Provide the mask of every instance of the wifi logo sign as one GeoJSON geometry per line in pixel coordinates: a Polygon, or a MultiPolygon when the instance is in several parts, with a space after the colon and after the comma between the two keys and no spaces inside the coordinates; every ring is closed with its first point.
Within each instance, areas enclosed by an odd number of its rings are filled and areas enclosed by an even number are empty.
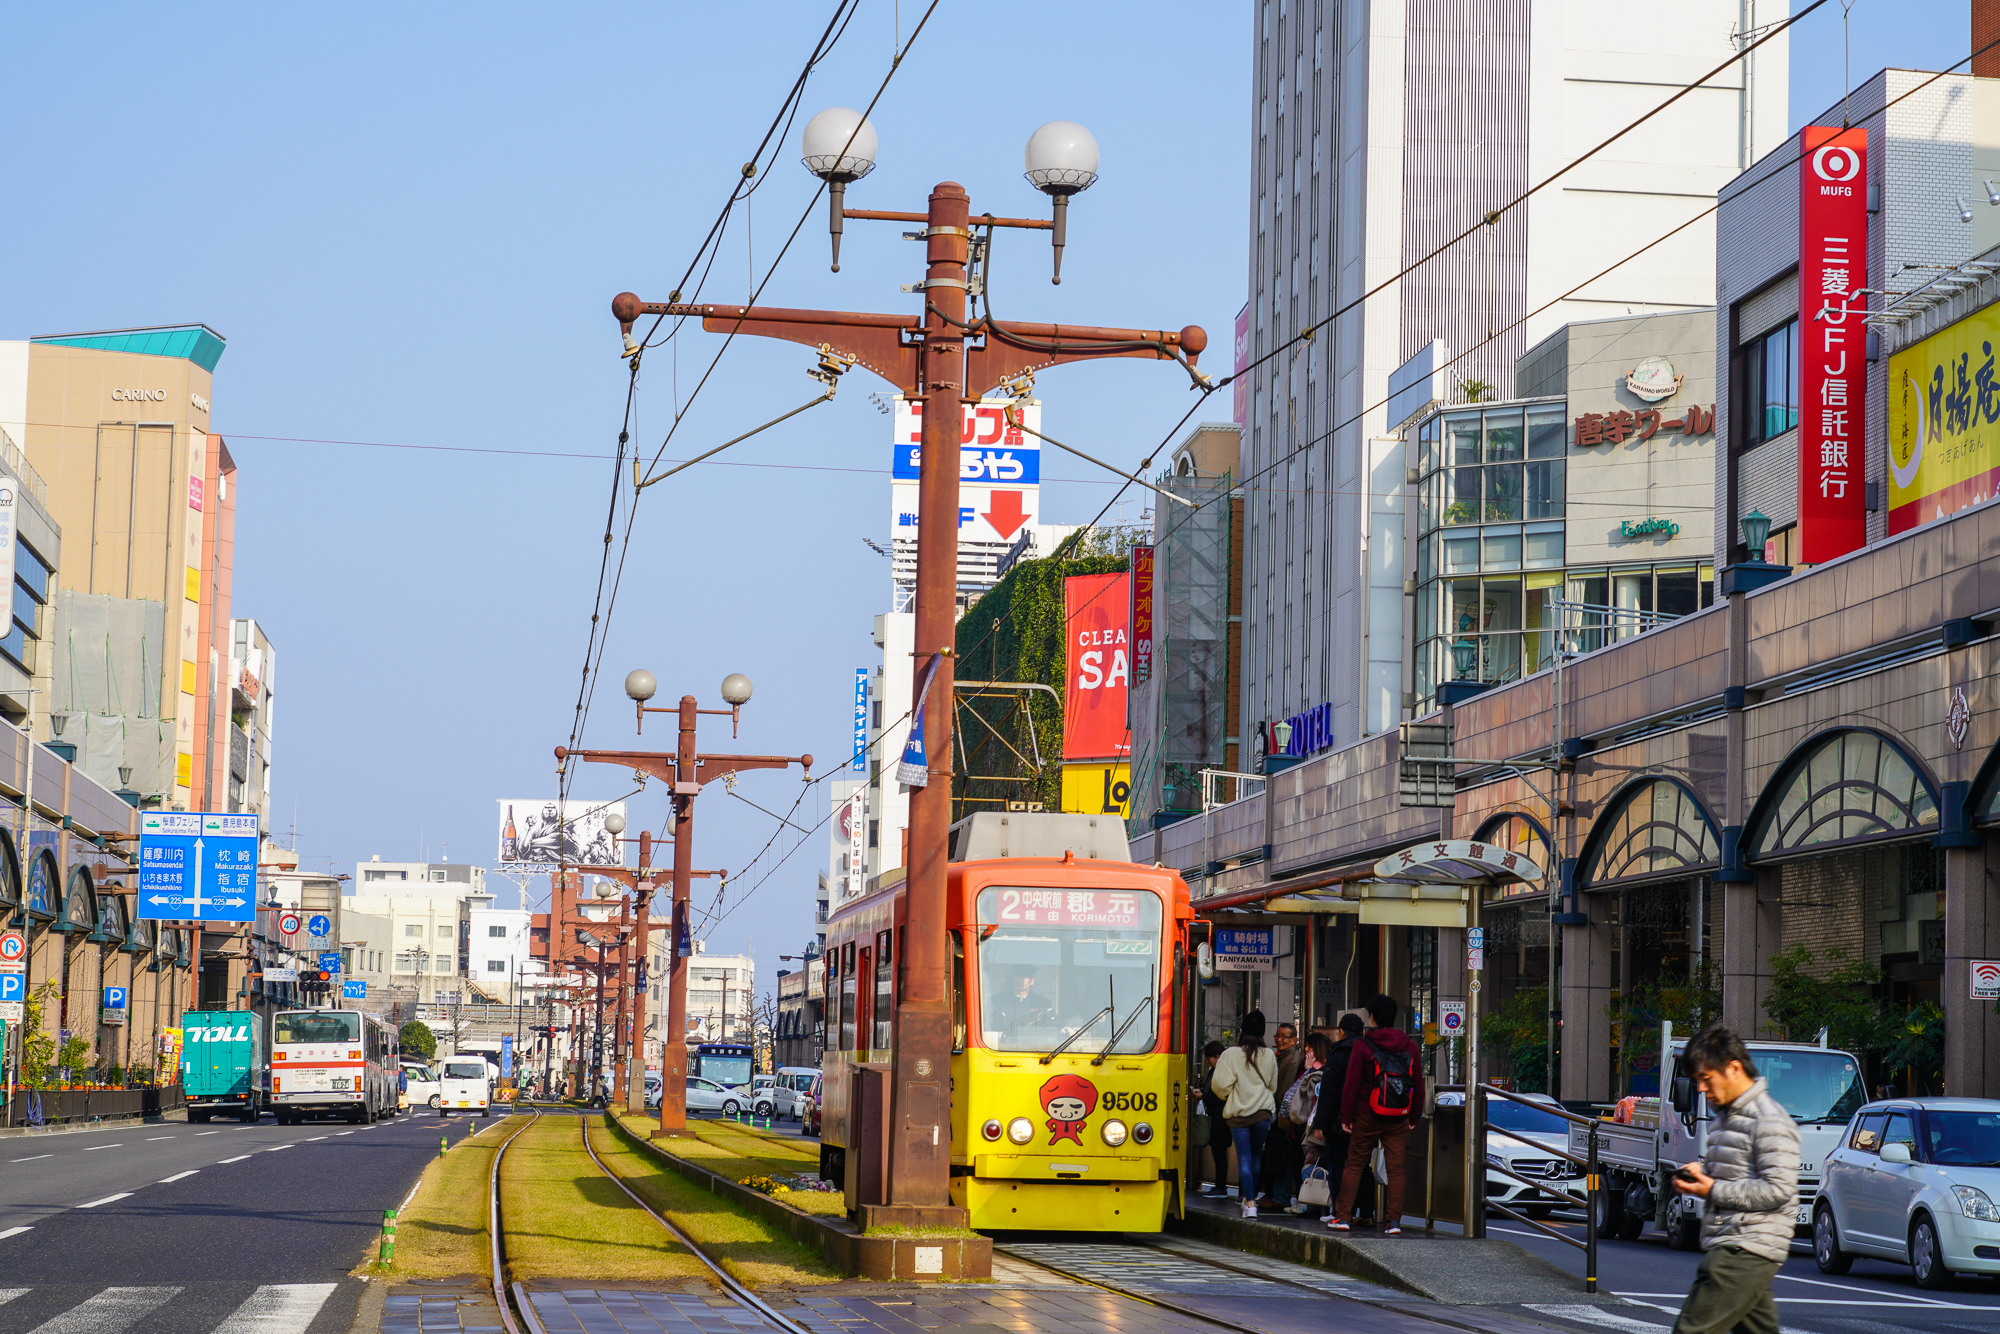
{"type": "Polygon", "coordinates": [[[2000,999],[2000,961],[1973,961],[1971,965],[1971,999],[2000,999]]]}

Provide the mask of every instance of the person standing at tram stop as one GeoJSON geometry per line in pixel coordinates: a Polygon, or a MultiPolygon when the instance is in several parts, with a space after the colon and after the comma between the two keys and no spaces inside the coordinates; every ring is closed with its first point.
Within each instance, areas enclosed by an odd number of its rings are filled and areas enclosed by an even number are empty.
{"type": "Polygon", "coordinates": [[[1425,1104],[1419,1047],[1405,1033],[1393,1027],[1400,1007],[1392,998],[1378,993],[1366,1003],[1367,1025],[1351,1052],[1341,1098],[1341,1126],[1351,1137],[1339,1195],[1325,1225],[1334,1232],[1350,1232],[1355,1200],[1376,1148],[1382,1149],[1387,1178],[1382,1235],[1399,1236],[1406,1184],[1405,1155],[1409,1133],[1425,1104]]]}
{"type": "Polygon", "coordinates": [[[1707,1161],[1687,1163],[1671,1178],[1676,1192],[1705,1200],[1700,1242],[1704,1254],[1674,1327],[1674,1334],[1713,1334],[1736,1329],[1748,1334],[1779,1334],[1780,1324],[1770,1285],[1788,1256],[1795,1225],[1800,1139],[1795,1121],[1770,1094],[1741,1039],[1732,1030],[1717,1024],[1691,1038],[1682,1056],[1716,1117],[1709,1128],[1707,1161]]]}
{"type": "Polygon", "coordinates": [[[1236,1151],[1240,1200],[1243,1218],[1258,1217],[1256,1197],[1260,1160],[1275,1108],[1278,1085],[1278,1059],[1265,1042],[1266,1020],[1261,1010],[1252,1010],[1242,1018],[1237,1044],[1227,1049],[1216,1063],[1210,1089],[1224,1098],[1224,1120],[1230,1129],[1236,1151]]]}

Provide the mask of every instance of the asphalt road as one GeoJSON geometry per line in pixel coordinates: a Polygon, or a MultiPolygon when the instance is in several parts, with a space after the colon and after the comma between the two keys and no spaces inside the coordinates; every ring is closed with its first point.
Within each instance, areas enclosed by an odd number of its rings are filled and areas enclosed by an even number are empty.
{"type": "Polygon", "coordinates": [[[222,1325],[312,1334],[345,1334],[365,1284],[348,1274],[378,1240],[383,1211],[400,1205],[446,1136],[454,1143],[477,1130],[505,1124],[497,1113],[492,1119],[408,1115],[365,1128],[327,1121],[283,1128],[267,1117],[258,1123],[167,1124],[0,1138],[0,1334],[69,1330],[99,1334],[206,1334],[222,1325]]]}
{"type": "MultiPolygon", "coordinates": [[[[1835,1279],[1822,1274],[1813,1261],[1809,1244],[1802,1239],[1794,1242],[1792,1255],[1773,1285],[1784,1327],[1821,1334],[1874,1334],[1889,1330],[1941,1330],[1963,1325],[2000,1332],[2000,1283],[1979,1277],[1962,1277],[1949,1289],[1929,1293],[1917,1287],[1908,1267],[1857,1257],[1849,1274],[1835,1279]]],[[[1659,1309],[1658,1323],[1669,1325],[1680,1307],[1700,1257],[1698,1253],[1669,1250],[1663,1235],[1650,1227],[1637,1241],[1599,1240],[1599,1287],[1659,1309]]],[[[1489,1235],[1512,1241],[1580,1276],[1583,1272],[1583,1252],[1495,1215],[1488,1222],[1489,1235]]],[[[1584,1232],[1580,1215],[1559,1214],[1550,1221],[1580,1240],[1584,1232]]]]}

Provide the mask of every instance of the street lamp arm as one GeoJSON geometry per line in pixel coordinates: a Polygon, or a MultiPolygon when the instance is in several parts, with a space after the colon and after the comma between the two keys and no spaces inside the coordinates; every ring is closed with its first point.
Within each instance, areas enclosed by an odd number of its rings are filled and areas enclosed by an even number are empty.
{"type": "Polygon", "coordinates": [[[906,394],[918,392],[920,346],[906,341],[906,336],[922,333],[922,319],[896,315],[712,304],[646,303],[628,292],[613,300],[613,311],[622,323],[643,313],[700,318],[707,332],[730,334],[741,332],[791,341],[836,353],[872,370],[906,394]]]}
{"type": "MultiPolygon", "coordinates": [[[[554,752],[559,762],[573,757],[584,761],[617,764],[655,776],[676,786],[676,795],[694,795],[680,790],[675,771],[678,756],[667,752],[595,750],[572,750],[558,746],[554,752]]],[[[794,757],[762,755],[698,755],[695,762],[698,771],[713,768],[713,772],[698,772],[693,787],[697,790],[732,773],[765,768],[783,768],[798,763],[809,773],[813,762],[811,754],[794,757]]]]}

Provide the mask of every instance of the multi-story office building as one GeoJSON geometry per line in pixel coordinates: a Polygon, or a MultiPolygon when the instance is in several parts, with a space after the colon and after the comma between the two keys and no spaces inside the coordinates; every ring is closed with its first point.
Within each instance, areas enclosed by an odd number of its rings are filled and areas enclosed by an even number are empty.
{"type": "Polygon", "coordinates": [[[704,942],[696,938],[688,967],[686,1015],[689,1041],[751,1041],[756,1026],[754,957],[747,955],[722,955],[706,953],[704,942]]]}
{"type": "Polygon", "coordinates": [[[351,883],[353,893],[416,896],[432,895],[451,899],[487,893],[484,886],[485,868],[468,863],[384,862],[377,855],[367,862],[356,864],[351,883]]]}
{"type": "Polygon", "coordinates": [[[1654,9],[1626,0],[1590,6],[1496,3],[1353,7],[1308,0],[1256,0],[1250,301],[1239,340],[1248,376],[1241,482],[1245,490],[1244,729],[1323,707],[1333,745],[1390,729],[1403,715],[1407,621],[1400,569],[1405,460],[1386,406],[1393,371],[1436,343],[1438,398],[1450,403],[1505,391],[1516,358],[1552,330],[1575,320],[1709,306],[1714,300],[1714,225],[1703,220],[1594,282],[1592,275],[1708,209],[1720,187],[1784,136],[1786,47],[1782,36],[1485,227],[1480,221],[1568,163],[1602,128],[1626,124],[1727,59],[1742,8],[1732,0],[1697,0],[1661,24],[1654,9]]]}
{"type": "Polygon", "coordinates": [[[532,914],[525,910],[491,907],[491,896],[470,896],[468,912],[468,983],[475,993],[506,1004],[516,1004],[532,988],[525,980],[530,973],[539,974],[543,968],[539,962],[530,964],[530,926],[532,914]]]}

